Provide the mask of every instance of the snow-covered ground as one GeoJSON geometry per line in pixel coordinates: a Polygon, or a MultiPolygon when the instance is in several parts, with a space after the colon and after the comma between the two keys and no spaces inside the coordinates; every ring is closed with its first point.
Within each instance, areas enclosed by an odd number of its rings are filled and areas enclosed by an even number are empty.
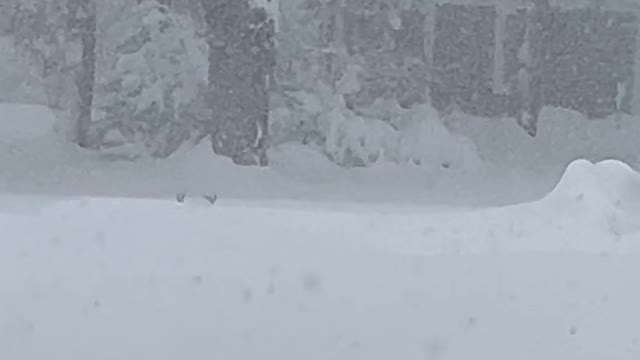
{"type": "Polygon", "coordinates": [[[309,203],[274,206],[243,201],[220,200],[215,206],[193,198],[182,204],[169,200],[3,198],[0,222],[3,234],[0,244],[0,357],[4,359],[361,359],[637,359],[640,354],[640,331],[637,307],[640,302],[640,290],[634,285],[640,268],[640,178],[617,161],[595,165],[583,161],[573,164],[555,191],[539,202],[509,207],[480,210],[377,209],[361,206],[334,208],[316,207],[309,203]]]}
{"type": "MultiPolygon", "coordinates": [[[[53,126],[41,108],[0,106],[0,122],[19,116],[30,121],[42,117],[42,132],[31,127],[19,138],[0,138],[0,187],[0,338],[0,359],[32,360],[39,359],[333,359],[514,359],[587,360],[640,358],[640,289],[633,285],[640,270],[640,175],[620,161],[591,162],[584,160],[570,162],[574,150],[563,151],[549,167],[528,165],[502,170],[492,163],[481,173],[426,172],[417,167],[381,165],[372,169],[340,170],[310,151],[286,146],[271,153],[272,168],[238,168],[212,156],[205,147],[184,151],[169,160],[129,163],[86,154],[58,142],[47,130],[53,126]],[[213,206],[199,196],[204,193],[221,195],[213,206]],[[175,200],[176,192],[188,191],[184,204],[175,200]]],[[[480,155],[486,160],[500,152],[478,145],[480,155]]],[[[533,141],[529,149],[546,146],[544,137],[533,141]]],[[[631,149],[619,144],[617,151],[631,149]]]]}

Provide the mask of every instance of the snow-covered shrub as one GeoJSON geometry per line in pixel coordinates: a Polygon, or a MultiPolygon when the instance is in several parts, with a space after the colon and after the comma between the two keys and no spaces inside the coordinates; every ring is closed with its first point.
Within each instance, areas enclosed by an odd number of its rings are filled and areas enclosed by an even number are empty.
{"type": "Polygon", "coordinates": [[[445,168],[471,170],[480,170],[483,166],[472,141],[462,136],[451,133],[442,123],[436,110],[427,105],[416,106],[411,109],[403,109],[394,101],[378,101],[366,112],[355,112],[347,108],[342,98],[338,97],[321,98],[315,94],[299,93],[295,99],[299,106],[290,108],[280,108],[272,114],[272,134],[280,143],[291,142],[300,142],[318,149],[336,163],[344,167],[367,166],[380,162],[409,163],[432,168],[445,168]]]}
{"type": "Polygon", "coordinates": [[[99,59],[100,74],[96,98],[99,135],[103,146],[114,147],[125,145],[136,155],[168,156],[190,137],[195,126],[193,112],[194,105],[199,99],[201,86],[206,82],[207,67],[206,56],[206,44],[195,35],[195,26],[189,17],[173,12],[169,7],[154,0],[144,0],[138,5],[131,8],[113,23],[105,25],[106,29],[102,29],[106,43],[101,48],[99,59]]]}
{"type": "Polygon", "coordinates": [[[477,171],[483,169],[483,162],[479,156],[475,144],[469,139],[461,135],[452,132],[444,126],[437,111],[428,105],[418,105],[409,110],[399,109],[399,116],[392,121],[399,134],[397,142],[397,157],[395,161],[400,162],[410,161],[427,166],[440,166],[453,169],[477,171]]]}
{"type": "Polygon", "coordinates": [[[342,106],[337,106],[333,109],[319,115],[318,122],[319,130],[324,139],[324,152],[335,162],[344,166],[364,166],[372,164],[380,160],[392,160],[394,149],[398,134],[389,124],[374,118],[367,119],[357,115],[342,106]]]}

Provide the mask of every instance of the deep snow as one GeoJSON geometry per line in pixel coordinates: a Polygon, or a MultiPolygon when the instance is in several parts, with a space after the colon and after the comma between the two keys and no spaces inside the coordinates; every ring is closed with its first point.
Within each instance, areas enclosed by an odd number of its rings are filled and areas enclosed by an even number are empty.
{"type": "Polygon", "coordinates": [[[619,162],[596,164],[580,161],[571,165],[556,190],[538,202],[496,209],[435,211],[424,209],[316,208],[311,204],[269,205],[221,199],[215,206],[193,199],[182,204],[167,200],[2,198],[0,254],[0,357],[4,359],[272,359],[603,359],[637,359],[640,353],[637,307],[640,291],[633,283],[640,268],[640,241],[637,202],[640,186],[638,175],[619,162]]]}
{"type": "MultiPolygon", "coordinates": [[[[52,119],[42,107],[0,106],[2,129],[0,160],[0,230],[0,359],[155,359],[452,359],[538,359],[563,360],[638,359],[640,355],[640,290],[633,285],[640,268],[640,175],[622,161],[573,161],[584,145],[560,147],[554,158],[545,152],[554,137],[544,135],[525,144],[496,136],[493,146],[509,143],[513,161],[499,168],[506,155],[494,148],[469,117],[446,125],[453,129],[466,120],[468,133],[486,164],[482,172],[428,171],[416,167],[380,165],[370,169],[339,169],[312,151],[290,145],[272,150],[270,169],[239,168],[211,155],[206,146],[187,149],[168,160],[131,163],[80,152],[51,136],[52,119]],[[10,136],[15,118],[25,119],[21,137],[10,136]],[[199,195],[218,193],[221,198],[213,207],[199,195]],[[185,203],[175,201],[176,192],[188,191],[185,203]],[[536,159],[519,164],[515,159],[536,159]]],[[[632,154],[634,144],[622,136],[616,146],[585,157],[606,158],[632,154]]],[[[509,124],[489,126],[489,134],[516,134],[509,124]]],[[[599,137],[584,136],[576,144],[598,143],[599,137]]],[[[601,125],[603,138],[619,130],[601,125]]],[[[554,136],[561,136],[565,122],[555,128],[554,136]]]]}

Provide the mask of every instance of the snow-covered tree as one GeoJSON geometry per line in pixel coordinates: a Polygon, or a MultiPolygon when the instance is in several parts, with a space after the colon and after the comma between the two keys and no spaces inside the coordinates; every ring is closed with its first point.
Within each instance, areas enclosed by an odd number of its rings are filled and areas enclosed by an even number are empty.
{"type": "Polygon", "coordinates": [[[281,24],[278,36],[279,57],[278,80],[292,86],[313,89],[319,83],[335,88],[345,75],[348,67],[354,65],[360,66],[362,70],[358,77],[365,92],[357,95],[357,102],[370,104],[378,98],[396,98],[406,106],[425,101],[426,77],[424,39],[425,6],[421,2],[409,0],[281,0],[281,24]]]}
{"type": "Polygon", "coordinates": [[[518,94],[520,101],[520,109],[517,119],[518,123],[532,136],[536,136],[538,116],[544,104],[543,93],[543,83],[547,65],[549,61],[550,28],[552,17],[551,8],[548,0],[530,0],[526,12],[526,28],[524,41],[518,54],[522,67],[518,74],[518,94]]]}
{"type": "Polygon", "coordinates": [[[38,69],[47,95],[47,104],[63,119],[62,130],[81,146],[91,146],[88,135],[90,126],[95,74],[96,18],[96,8],[94,0],[7,0],[2,9],[10,12],[9,27],[18,50],[30,63],[32,67],[38,69]]]}
{"type": "Polygon", "coordinates": [[[126,145],[125,150],[132,156],[146,155],[165,157],[171,154],[197,131],[199,116],[193,112],[201,110],[197,103],[201,95],[200,91],[206,84],[206,44],[198,39],[193,22],[188,16],[176,13],[167,1],[151,0],[142,0],[134,4],[125,4],[110,22],[102,21],[100,32],[104,39],[100,48],[100,77],[97,98],[97,121],[95,125],[97,141],[101,146],[111,148],[126,145]]]}
{"type": "Polygon", "coordinates": [[[77,111],[76,132],[76,141],[80,146],[87,147],[95,146],[90,141],[95,84],[96,56],[96,48],[97,36],[96,32],[97,18],[95,0],[75,0],[68,3],[70,33],[80,41],[82,54],[76,71],[75,82],[76,88],[78,92],[79,102],[77,111]]]}
{"type": "MultiPolygon", "coordinates": [[[[370,115],[368,108],[386,100],[394,110],[399,102],[405,108],[426,102],[426,65],[424,45],[425,8],[409,0],[339,0],[280,0],[281,16],[279,20],[277,90],[274,96],[274,109],[272,113],[272,137],[275,143],[297,141],[316,147],[337,163],[347,166],[365,165],[382,158],[402,159],[403,156],[382,156],[381,153],[400,153],[396,142],[382,142],[380,135],[399,136],[389,120],[370,115]]],[[[398,110],[397,116],[404,116],[404,111],[398,110]]]]}
{"type": "Polygon", "coordinates": [[[293,141],[308,144],[312,143],[324,149],[327,135],[322,133],[323,125],[318,122],[322,120],[320,113],[334,110],[341,111],[345,110],[344,95],[359,90],[358,69],[357,59],[350,59],[344,41],[344,0],[280,0],[278,32],[278,56],[275,86],[271,96],[272,104],[270,129],[272,142],[276,144],[293,141]]]}

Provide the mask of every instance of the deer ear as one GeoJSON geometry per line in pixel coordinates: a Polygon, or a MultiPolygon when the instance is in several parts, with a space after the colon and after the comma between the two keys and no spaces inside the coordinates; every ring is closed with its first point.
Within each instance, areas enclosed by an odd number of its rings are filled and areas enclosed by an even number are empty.
{"type": "Polygon", "coordinates": [[[217,202],[218,196],[216,195],[211,196],[211,195],[206,194],[202,196],[204,197],[203,198],[207,200],[212,206],[217,202]]]}

